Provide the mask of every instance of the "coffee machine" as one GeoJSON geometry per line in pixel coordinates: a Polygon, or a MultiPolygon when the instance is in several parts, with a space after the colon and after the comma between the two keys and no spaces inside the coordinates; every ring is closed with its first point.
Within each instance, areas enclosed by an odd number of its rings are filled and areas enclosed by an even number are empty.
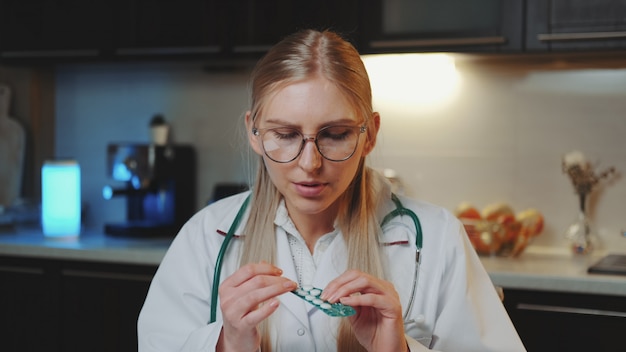
{"type": "Polygon", "coordinates": [[[106,235],[124,237],[150,237],[175,236],[179,229],[195,213],[196,160],[193,146],[169,144],[163,145],[149,144],[118,143],[107,145],[107,173],[110,178],[123,183],[122,187],[105,186],[103,190],[103,198],[126,197],[126,220],[122,222],[105,224],[104,231],[106,235]]]}

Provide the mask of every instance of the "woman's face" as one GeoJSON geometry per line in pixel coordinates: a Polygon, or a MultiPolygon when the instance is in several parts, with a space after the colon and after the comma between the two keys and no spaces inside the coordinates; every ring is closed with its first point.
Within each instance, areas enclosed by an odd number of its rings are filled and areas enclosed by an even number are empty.
{"type": "MultiPolygon", "coordinates": [[[[274,162],[265,155],[260,137],[252,133],[253,126],[262,131],[268,128],[285,127],[293,127],[308,137],[315,137],[320,129],[329,126],[360,126],[365,123],[339,89],[325,78],[316,77],[288,85],[277,91],[267,102],[261,115],[254,122],[248,111],[246,121],[250,144],[256,153],[262,156],[270,178],[283,196],[290,215],[295,222],[300,217],[315,216],[317,221],[323,221],[327,225],[333,225],[337,210],[337,200],[347,188],[354,177],[362,157],[369,153],[374,145],[374,141],[366,139],[368,135],[375,136],[377,131],[359,134],[357,147],[352,157],[344,161],[335,162],[325,159],[320,153],[312,139],[306,142],[300,155],[292,161],[284,163],[274,162]]],[[[378,130],[379,120],[378,115],[374,113],[375,127],[378,130]]]]}

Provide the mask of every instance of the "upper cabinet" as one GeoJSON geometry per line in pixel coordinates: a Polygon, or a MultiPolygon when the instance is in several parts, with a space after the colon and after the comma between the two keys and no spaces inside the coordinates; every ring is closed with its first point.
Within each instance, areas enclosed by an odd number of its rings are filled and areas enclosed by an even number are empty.
{"type": "Polygon", "coordinates": [[[120,60],[136,58],[171,58],[228,59],[253,56],[258,57],[284,36],[302,28],[333,29],[346,34],[347,38],[356,43],[358,16],[358,0],[301,2],[294,0],[114,0],[0,0],[0,60],[13,63],[28,62],[32,59],[45,62],[55,59],[84,61],[86,57],[102,60],[120,60]]]}
{"type": "Polygon", "coordinates": [[[527,22],[526,47],[529,51],[546,50],[556,51],[571,50],[606,50],[626,48],[626,0],[527,0],[527,22]]]}
{"type": "Polygon", "coordinates": [[[116,57],[138,57],[155,56],[168,57],[198,56],[223,53],[225,50],[225,40],[226,10],[222,4],[227,2],[211,0],[118,0],[115,10],[115,27],[110,28],[115,35],[111,54],[116,57]]]}
{"type": "Polygon", "coordinates": [[[108,0],[92,0],[88,1],[80,0],[0,0],[0,59],[27,59],[81,57],[86,58],[99,56],[103,45],[111,40],[110,33],[108,29],[113,18],[108,0]]]}
{"type": "Polygon", "coordinates": [[[477,0],[473,1],[461,0],[376,0],[368,3],[361,8],[362,12],[361,30],[363,34],[361,46],[363,52],[370,53],[430,51],[491,52],[518,51],[522,50],[523,0],[477,0]]]}
{"type": "Polygon", "coordinates": [[[354,42],[356,38],[358,18],[357,7],[357,0],[347,0],[339,1],[331,0],[309,1],[304,2],[291,0],[233,0],[228,2],[230,6],[229,16],[230,22],[228,33],[231,53],[235,55],[258,54],[264,53],[274,44],[287,35],[300,29],[310,28],[321,29],[332,29],[345,35],[347,39],[354,42]]]}
{"type": "Polygon", "coordinates": [[[330,0],[307,1],[285,0],[0,0],[0,60],[6,63],[51,62],[55,60],[124,60],[132,58],[192,58],[205,60],[218,59],[228,63],[237,58],[258,58],[284,36],[302,28],[332,29],[339,32],[354,44],[361,53],[424,52],[440,51],[456,52],[503,53],[542,51],[622,49],[626,47],[626,0],[330,0]]]}

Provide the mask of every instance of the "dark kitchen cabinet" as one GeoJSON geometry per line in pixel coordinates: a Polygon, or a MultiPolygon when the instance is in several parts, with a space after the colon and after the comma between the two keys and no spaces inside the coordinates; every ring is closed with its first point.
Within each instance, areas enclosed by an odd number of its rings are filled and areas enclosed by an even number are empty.
{"type": "Polygon", "coordinates": [[[455,0],[379,0],[368,2],[361,7],[362,53],[446,51],[467,52],[505,52],[522,50],[523,26],[523,0],[502,1],[498,0],[479,0],[475,1],[455,0]]]}
{"type": "Polygon", "coordinates": [[[319,29],[331,29],[340,33],[355,44],[358,21],[357,0],[336,1],[332,0],[325,0],[310,2],[305,2],[290,0],[235,0],[229,2],[230,6],[229,12],[230,16],[229,39],[230,47],[233,54],[261,54],[265,52],[274,44],[285,36],[298,30],[310,28],[319,29]]]}
{"type": "Polygon", "coordinates": [[[112,9],[108,0],[0,0],[0,59],[16,60],[79,58],[87,59],[101,56],[101,48],[110,42],[110,24],[112,20],[112,9]]]}
{"type": "Polygon", "coordinates": [[[304,2],[293,0],[235,0],[231,1],[209,0],[53,0],[0,0],[0,58],[4,62],[21,63],[26,59],[52,63],[53,59],[80,61],[91,59],[106,61],[133,59],[163,59],[167,58],[224,59],[252,56],[257,59],[271,46],[288,34],[302,28],[335,29],[355,43],[358,21],[357,0],[304,2]]]}
{"type": "Polygon", "coordinates": [[[531,51],[550,51],[603,50],[621,49],[626,48],[626,0],[527,0],[527,19],[526,48],[531,51]]]}
{"type": "Polygon", "coordinates": [[[117,3],[115,12],[117,27],[112,29],[116,36],[114,47],[114,56],[121,57],[172,56],[188,56],[201,57],[224,53],[226,21],[225,2],[214,0],[122,0],[117,3]]]}
{"type": "Polygon", "coordinates": [[[7,332],[6,337],[0,344],[0,349],[8,351],[132,351],[137,349],[136,322],[152,278],[156,270],[155,266],[73,261],[28,259],[12,257],[0,257],[0,304],[3,312],[0,319],[2,331],[7,332]]]}
{"type": "Polygon", "coordinates": [[[59,315],[59,293],[58,268],[43,261],[35,260],[26,260],[0,257],[0,328],[2,339],[0,343],[0,350],[7,351],[42,351],[49,350],[56,351],[60,350],[50,346],[58,346],[57,339],[60,332],[59,315]]]}
{"type": "Polygon", "coordinates": [[[528,351],[624,351],[624,330],[626,326],[626,297],[618,296],[539,291],[529,290],[505,289],[504,294],[504,304],[512,321],[528,351]]]}

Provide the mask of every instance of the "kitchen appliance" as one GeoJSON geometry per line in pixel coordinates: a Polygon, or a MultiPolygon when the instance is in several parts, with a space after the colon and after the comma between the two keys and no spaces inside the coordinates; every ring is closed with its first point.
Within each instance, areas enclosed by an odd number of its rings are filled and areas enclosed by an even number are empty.
{"type": "Polygon", "coordinates": [[[103,227],[106,235],[128,237],[146,237],[175,236],[179,229],[195,212],[196,161],[194,148],[187,145],[166,145],[119,143],[107,145],[107,157],[108,175],[114,180],[123,182],[125,186],[117,188],[105,185],[102,196],[107,199],[118,196],[126,197],[126,221],[118,223],[108,223],[103,227]]]}

